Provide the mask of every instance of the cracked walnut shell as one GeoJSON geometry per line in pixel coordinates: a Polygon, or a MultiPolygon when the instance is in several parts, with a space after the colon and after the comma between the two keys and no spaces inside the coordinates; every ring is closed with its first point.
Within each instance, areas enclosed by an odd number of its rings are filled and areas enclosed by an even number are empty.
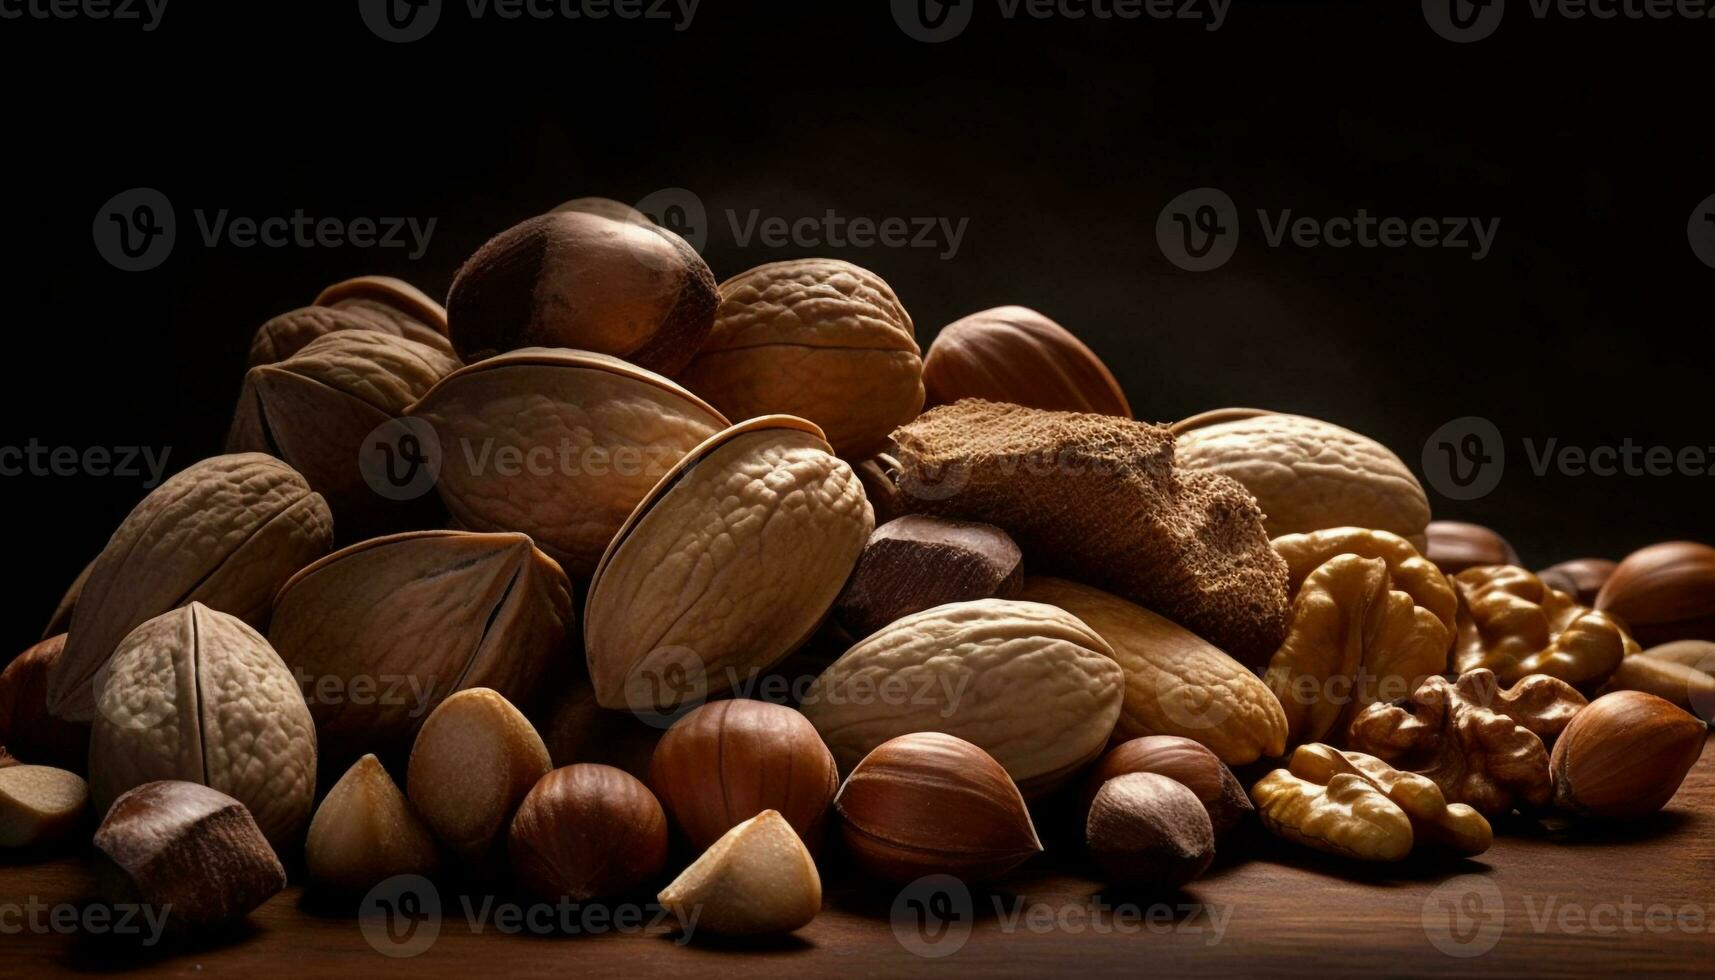
{"type": "Polygon", "coordinates": [[[1625,656],[1639,651],[1637,645],[1613,616],[1577,604],[1568,594],[1549,588],[1539,577],[1517,566],[1494,566],[1469,569],[1453,577],[1462,597],[1453,666],[1460,675],[1481,669],[1493,670],[1503,684],[1512,684],[1531,674],[1546,674],[1585,690],[1596,688],[1616,670],[1625,656]]]}

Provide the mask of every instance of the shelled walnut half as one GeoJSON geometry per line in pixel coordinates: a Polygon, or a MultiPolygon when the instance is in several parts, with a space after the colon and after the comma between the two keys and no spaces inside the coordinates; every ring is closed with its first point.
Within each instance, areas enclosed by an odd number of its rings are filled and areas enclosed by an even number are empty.
{"type": "Polygon", "coordinates": [[[1584,690],[1595,689],[1619,667],[1622,658],[1640,649],[1617,620],[1607,614],[1580,605],[1566,593],[1552,589],[1533,573],[1513,565],[1472,568],[1453,576],[1462,598],[1453,664],[1459,675],[1482,669],[1492,670],[1504,684],[1512,684],[1533,673],[1555,677],[1584,690]]]}

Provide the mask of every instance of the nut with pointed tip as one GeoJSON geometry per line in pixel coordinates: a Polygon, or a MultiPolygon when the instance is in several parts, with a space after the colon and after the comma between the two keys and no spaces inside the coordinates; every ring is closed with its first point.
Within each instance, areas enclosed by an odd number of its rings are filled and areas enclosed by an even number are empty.
{"type": "Polygon", "coordinates": [[[835,802],[847,848],[857,868],[877,878],[902,884],[930,874],[951,874],[972,883],[996,879],[1043,850],[1022,796],[1006,771],[985,751],[962,739],[936,732],[920,732],[891,739],[870,752],[849,775],[835,802]]]}
{"type": "Polygon", "coordinates": [[[775,810],[767,810],[732,827],[658,895],[657,902],[674,913],[686,929],[706,930],[717,935],[745,936],[787,933],[808,924],[819,913],[822,896],[821,882],[814,860],[788,821],[775,810]]]}
{"type": "Polygon", "coordinates": [[[697,851],[707,849],[733,827],[763,811],[777,812],[810,847],[818,845],[826,815],[840,785],[833,757],[810,721],[793,708],[757,700],[733,699],[703,704],[680,719],[660,740],[651,760],[649,782],[672,820],[697,851]]]}
{"type": "Polygon", "coordinates": [[[1715,640],[1715,546],[1687,541],[1671,541],[1651,545],[1632,553],[1618,564],[1596,598],[1595,607],[1623,621],[1639,643],[1648,646],[1684,639],[1715,640]]]}
{"type": "Polygon", "coordinates": [[[487,688],[472,688],[451,695],[431,713],[416,736],[407,767],[407,794],[426,824],[454,858],[472,867],[493,856],[504,840],[510,822],[527,793],[551,769],[548,751],[531,723],[505,697],[487,688]]]}
{"type": "Polygon", "coordinates": [[[1111,779],[1129,773],[1152,773],[1170,778],[1191,790],[1207,810],[1216,839],[1222,839],[1240,827],[1254,809],[1242,786],[1223,762],[1209,749],[1188,738],[1166,734],[1131,739],[1110,749],[1092,769],[1084,784],[1084,808],[1086,812],[1102,785],[1111,779]]]}
{"type": "Polygon", "coordinates": [[[1709,731],[1702,721],[1657,696],[1625,690],[1600,697],[1575,716],[1557,742],[1551,760],[1555,806],[1584,816],[1604,820],[1632,820],[1658,812],[1672,799],[1701,753],[1709,731]]]}
{"type": "Polygon", "coordinates": [[[1597,558],[1583,558],[1562,562],[1537,572],[1538,577],[1550,588],[1568,593],[1580,605],[1594,607],[1597,595],[1617,566],[1613,560],[1597,558]]]}
{"type": "Polygon", "coordinates": [[[1090,412],[1132,418],[1130,406],[1116,379],[1094,352],[1068,330],[1039,312],[1020,306],[1005,306],[974,313],[942,328],[924,358],[923,375],[928,408],[968,397],[1058,411],[1090,412]]]}
{"type": "Polygon", "coordinates": [[[14,659],[0,674],[0,742],[26,760],[73,771],[83,771],[87,768],[90,725],[54,718],[48,710],[46,691],[48,674],[63,652],[66,636],[61,634],[36,644],[14,659]]]}
{"type": "Polygon", "coordinates": [[[882,525],[872,532],[851,577],[833,608],[836,621],[854,638],[862,638],[903,617],[946,603],[989,598],[1016,598],[1023,584],[1022,554],[1009,535],[993,525],[910,514],[882,525]]]}
{"type": "Polygon", "coordinates": [[[316,811],[309,828],[304,854],[311,881],[319,888],[335,893],[360,894],[389,877],[402,874],[430,875],[439,868],[439,856],[433,837],[375,755],[364,755],[335,783],[316,811]]]}
{"type": "Polygon", "coordinates": [[[103,870],[101,892],[114,904],[131,904],[166,910],[166,928],[178,932],[212,928],[238,921],[286,886],[286,872],[249,813],[239,801],[200,784],[177,781],[158,781],[144,784],[124,794],[114,804],[94,836],[94,845],[109,861],[103,870]]]}
{"type": "Polygon", "coordinates": [[[57,842],[67,837],[82,823],[88,802],[87,786],[83,779],[71,772],[46,766],[24,765],[5,766],[0,763],[0,849],[38,846],[57,842]]]}
{"type": "Polygon", "coordinates": [[[597,764],[575,764],[548,772],[527,794],[512,821],[508,837],[509,862],[519,885],[545,900],[569,899],[575,903],[628,895],[656,881],[666,866],[668,847],[667,821],[659,801],[641,781],[618,769],[597,764]]]}
{"type": "Polygon", "coordinates": [[[1515,549],[1498,533],[1482,525],[1455,521],[1431,521],[1426,528],[1427,546],[1423,556],[1449,576],[1469,568],[1490,565],[1520,565],[1521,561],[1515,549]]]}
{"type": "Polygon", "coordinates": [[[1094,796],[1085,821],[1085,846],[1099,875],[1107,882],[1159,889],[1176,889],[1200,876],[1214,859],[1215,837],[1207,809],[1190,789],[1171,778],[1153,773],[1129,773],[1105,781],[1094,796]]]}

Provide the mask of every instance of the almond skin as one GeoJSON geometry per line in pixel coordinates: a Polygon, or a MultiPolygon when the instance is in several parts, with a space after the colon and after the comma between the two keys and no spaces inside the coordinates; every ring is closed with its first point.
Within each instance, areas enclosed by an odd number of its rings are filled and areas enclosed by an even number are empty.
{"type": "Polygon", "coordinates": [[[1708,731],[1703,722],[1659,697],[1636,691],[1621,691],[1598,698],[1574,717],[1555,746],[1551,761],[1555,806],[1584,816],[1604,820],[1631,820],[1654,814],[1669,802],[1702,752],[1708,731]]]}

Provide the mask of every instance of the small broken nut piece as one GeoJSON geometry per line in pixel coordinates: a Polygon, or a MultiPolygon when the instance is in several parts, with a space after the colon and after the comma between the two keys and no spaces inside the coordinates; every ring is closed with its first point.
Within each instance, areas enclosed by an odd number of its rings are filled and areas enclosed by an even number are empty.
{"type": "Polygon", "coordinates": [[[1635,642],[1611,615],[1578,605],[1568,594],[1548,588],[1536,575],[1514,565],[1471,568],[1453,577],[1462,598],[1452,665],[1459,675],[1489,668],[1508,686],[1533,673],[1556,677],[1582,689],[1593,690],[1611,675],[1626,655],[1639,651],[1635,642]]]}
{"type": "Polygon", "coordinates": [[[1292,774],[1307,781],[1327,785],[1337,774],[1348,773],[1362,777],[1383,793],[1411,819],[1415,847],[1430,847],[1461,856],[1475,856],[1488,850],[1493,840],[1492,828],[1484,817],[1468,805],[1447,802],[1438,785],[1422,775],[1397,770],[1375,757],[1356,752],[1343,752],[1320,742],[1301,746],[1294,752],[1288,768],[1292,774]]]}
{"type": "Polygon", "coordinates": [[[1660,698],[1643,692],[1623,691],[1600,697],[1571,721],[1556,745],[1551,762],[1556,807],[1588,817],[1606,820],[1638,819],[1659,811],[1675,796],[1690,769],[1695,765],[1707,740],[1708,730],[1702,721],[1660,698]]]}
{"type": "Polygon", "coordinates": [[[1373,704],[1352,721],[1348,742],[1350,749],[1375,756],[1396,768],[1425,775],[1437,785],[1449,802],[1468,804],[1486,816],[1504,815],[1516,807],[1545,807],[1552,793],[1545,740],[1552,740],[1585,703],[1576,690],[1554,678],[1538,675],[1527,678],[1502,692],[1492,671],[1477,670],[1450,683],[1440,676],[1430,678],[1404,702],[1373,704]]]}
{"type": "Polygon", "coordinates": [[[1427,546],[1423,555],[1447,575],[1453,575],[1468,568],[1492,565],[1518,565],[1522,563],[1517,552],[1500,534],[1483,525],[1454,521],[1431,521],[1426,528],[1427,546]]]}
{"type": "Polygon", "coordinates": [[[584,763],[559,768],[542,777],[526,796],[511,823],[507,847],[515,879],[527,890],[545,900],[569,899],[579,903],[628,895],[657,879],[666,866],[668,851],[667,819],[658,800],[640,780],[614,767],[584,763]]]}
{"type": "Polygon", "coordinates": [[[178,932],[217,927],[237,921],[287,886],[284,868],[245,807],[235,799],[200,784],[178,781],[159,781],[141,785],[119,797],[95,834],[94,844],[112,864],[102,890],[114,904],[142,905],[165,911],[167,928],[178,932]]]}
{"type": "Polygon", "coordinates": [[[1105,781],[1092,800],[1085,822],[1085,846],[1099,875],[1107,882],[1161,889],[1178,888],[1200,876],[1213,861],[1216,841],[1208,812],[1191,789],[1170,778],[1152,773],[1127,773],[1105,781]]]}
{"type": "Polygon", "coordinates": [[[30,847],[53,843],[68,837],[81,823],[88,804],[88,789],[83,779],[72,772],[45,766],[15,765],[0,767],[0,849],[30,847]]]}
{"type": "Polygon", "coordinates": [[[487,688],[471,688],[449,696],[427,717],[412,746],[407,771],[407,795],[441,843],[459,860],[475,867],[503,844],[508,826],[524,797],[551,768],[548,751],[531,723],[505,697],[487,688]]]}
{"type": "Polygon", "coordinates": [[[989,598],[1016,598],[1023,584],[1022,553],[1006,532],[992,525],[919,515],[908,515],[878,526],[871,534],[848,583],[833,607],[835,619],[854,639],[860,639],[903,617],[946,603],[989,598]]]}
{"type": "Polygon", "coordinates": [[[387,878],[402,874],[430,875],[440,866],[435,840],[375,755],[364,755],[336,782],[316,811],[309,827],[305,850],[307,870],[316,887],[339,893],[361,894],[387,878]]]}
{"type": "Polygon", "coordinates": [[[1306,780],[1282,768],[1263,777],[1251,790],[1263,826],[1276,836],[1323,852],[1364,861],[1390,862],[1403,860],[1410,854],[1415,840],[1410,818],[1371,782],[1359,775],[1338,772],[1324,784],[1306,780]]]}
{"type": "Polygon", "coordinates": [[[717,935],[744,936],[787,933],[808,924],[819,912],[822,899],[821,881],[812,857],[792,827],[776,810],[765,810],[728,830],[658,895],[658,902],[677,916],[686,929],[704,929],[717,935]]]}
{"type": "Polygon", "coordinates": [[[972,314],[941,328],[922,364],[928,408],[970,397],[1049,410],[1108,414],[1131,419],[1132,410],[1116,379],[1093,351],[1065,328],[1037,311],[1019,306],[1004,306],[972,314]]]}
{"type": "Polygon", "coordinates": [[[1145,772],[1161,775],[1180,783],[1193,792],[1208,812],[1217,841],[1237,829],[1254,809],[1242,786],[1223,762],[1208,748],[1188,738],[1168,735],[1152,735],[1126,741],[1109,750],[1092,769],[1084,784],[1083,810],[1087,811],[1096,794],[1108,780],[1128,773],[1145,772]]]}

